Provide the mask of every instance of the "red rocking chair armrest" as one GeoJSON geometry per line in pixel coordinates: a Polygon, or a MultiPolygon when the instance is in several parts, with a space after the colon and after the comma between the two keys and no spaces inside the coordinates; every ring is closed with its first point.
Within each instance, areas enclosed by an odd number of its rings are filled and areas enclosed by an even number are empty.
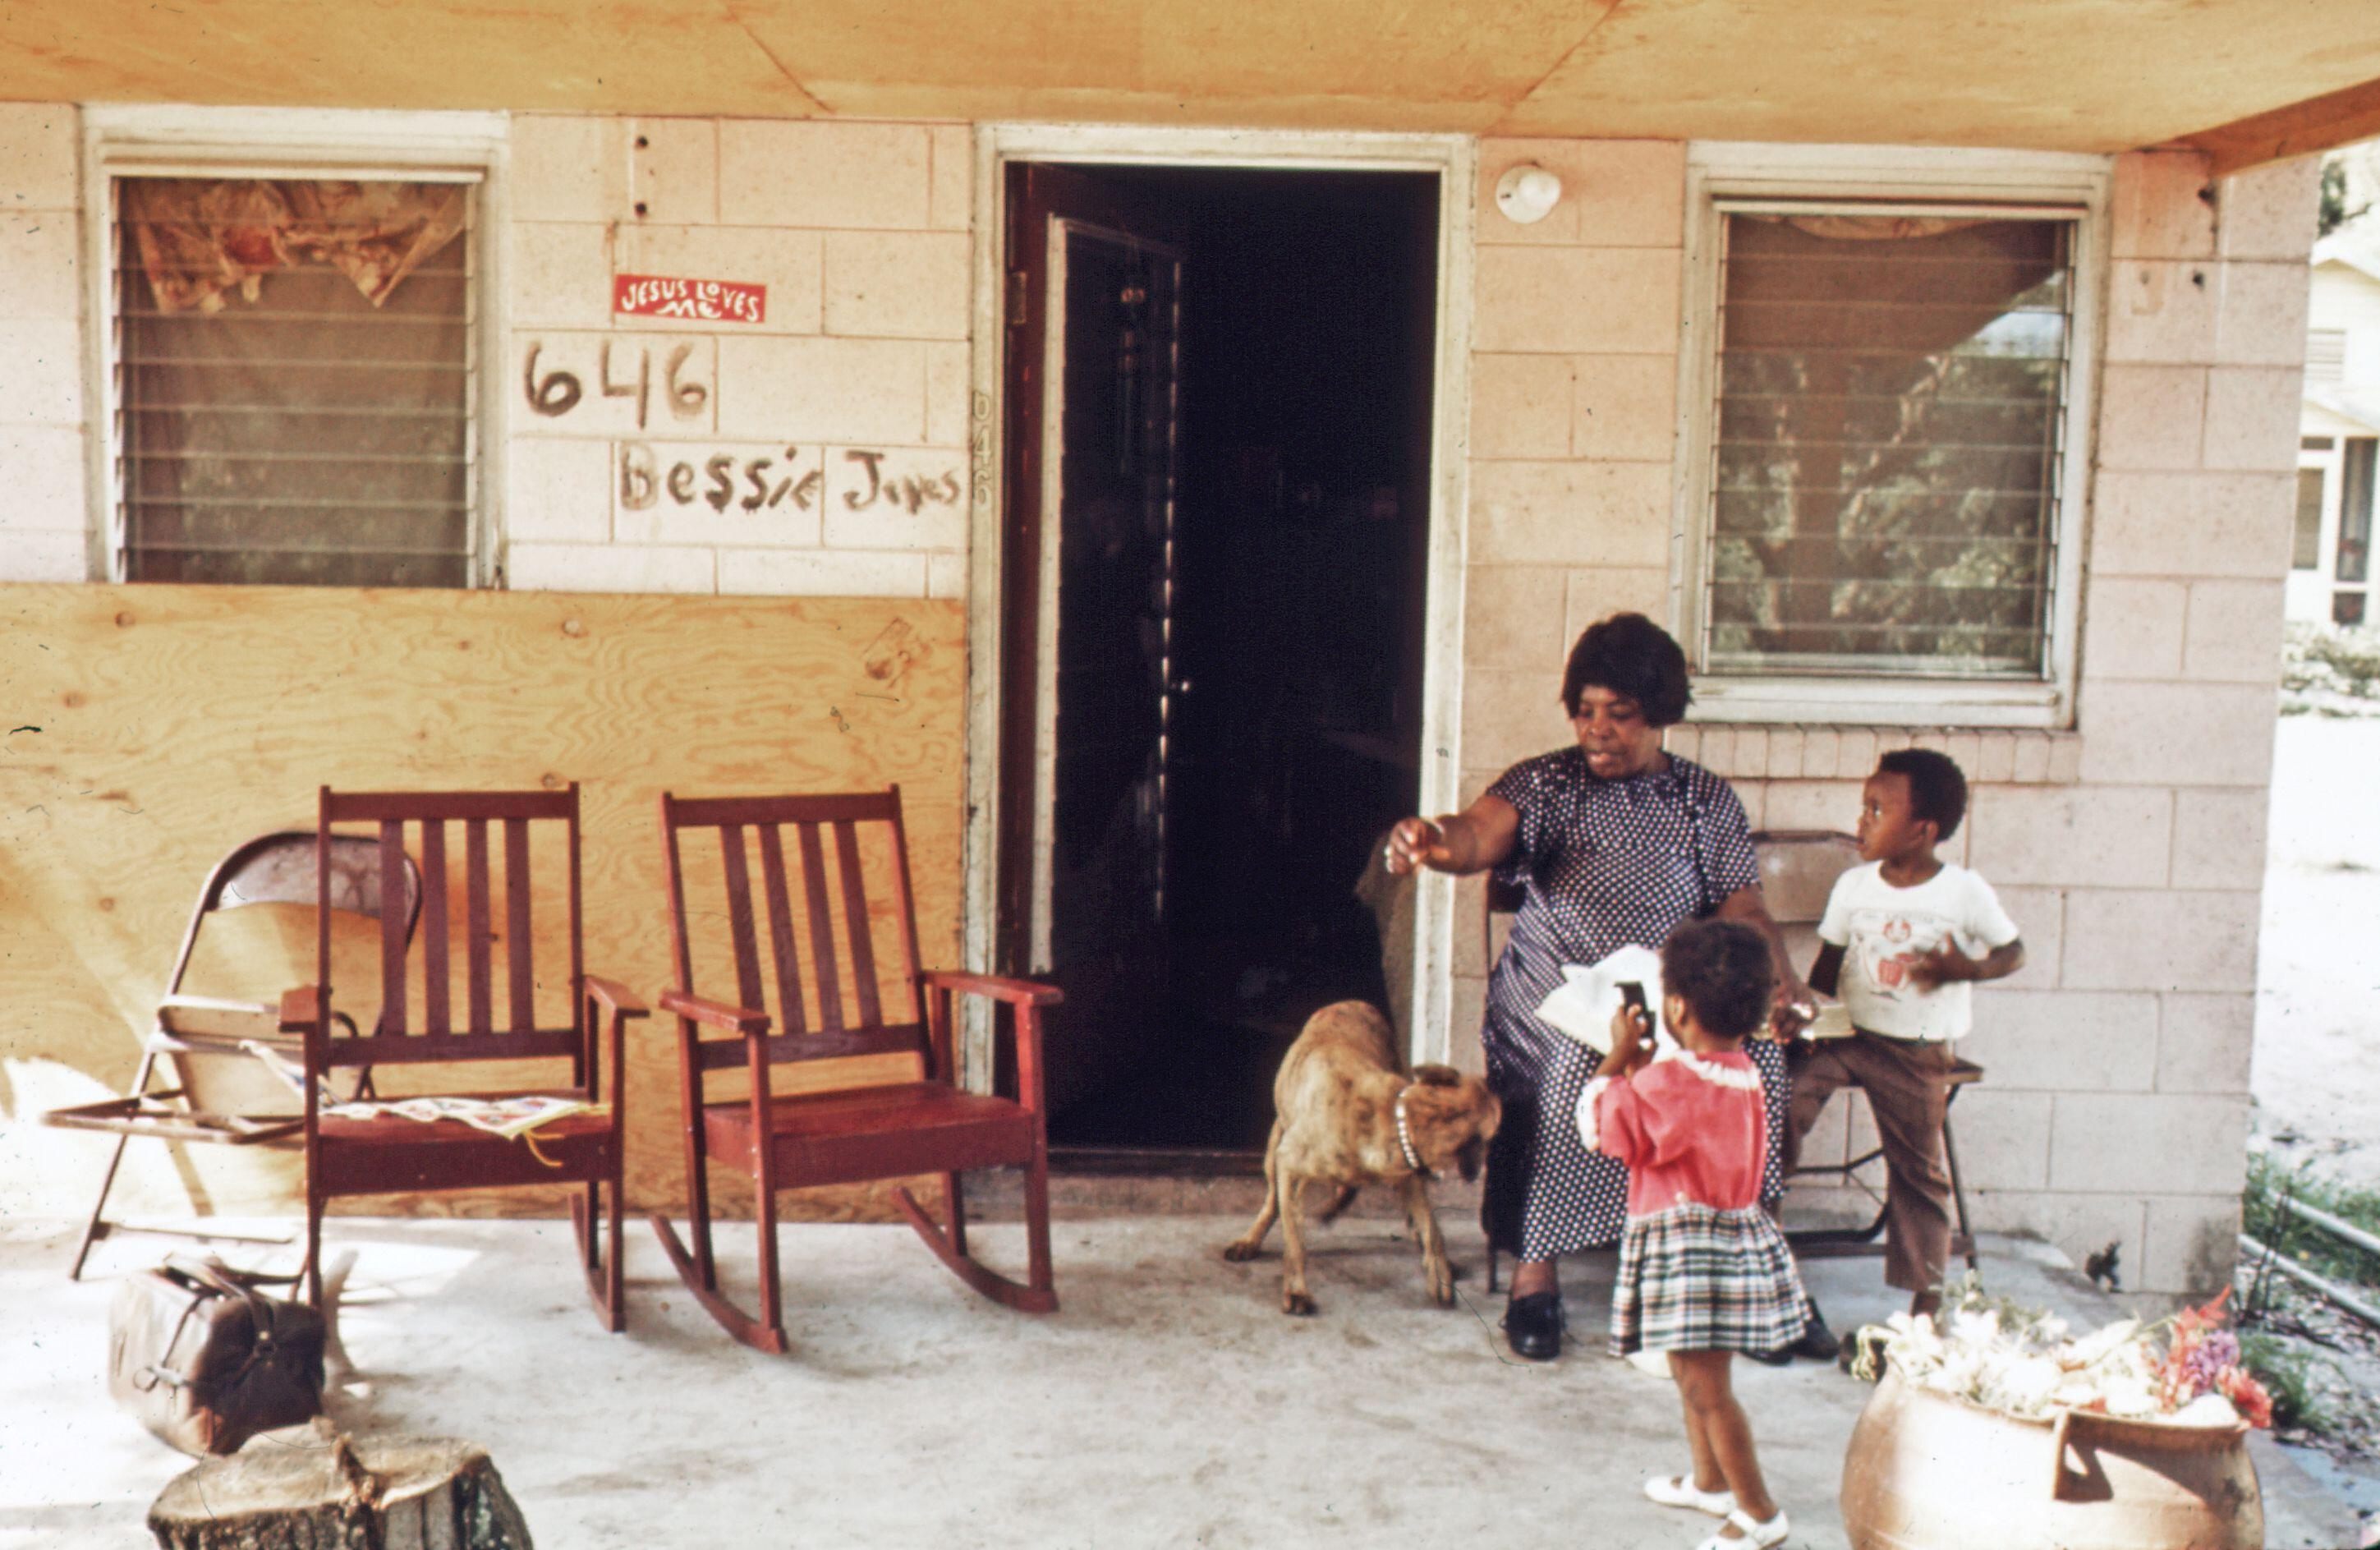
{"type": "Polygon", "coordinates": [[[767,1013],[740,1007],[678,990],[665,990],[658,999],[662,1010],[721,1031],[747,1035],[768,1033],[771,1020],[767,1013]]]}
{"type": "Polygon", "coordinates": [[[307,1033],[317,1028],[322,1021],[321,986],[306,985],[285,991],[280,998],[279,1027],[284,1033],[307,1033]]]}
{"type": "Polygon", "coordinates": [[[586,993],[601,1002],[613,1013],[625,1017],[643,1017],[649,1015],[649,1009],[641,999],[617,982],[591,974],[582,976],[586,993]]]}
{"type": "Polygon", "coordinates": [[[929,970],[923,977],[928,985],[959,993],[979,995],[1015,1005],[1047,1006],[1061,1003],[1063,994],[1055,986],[1025,979],[943,970],[929,970]]]}

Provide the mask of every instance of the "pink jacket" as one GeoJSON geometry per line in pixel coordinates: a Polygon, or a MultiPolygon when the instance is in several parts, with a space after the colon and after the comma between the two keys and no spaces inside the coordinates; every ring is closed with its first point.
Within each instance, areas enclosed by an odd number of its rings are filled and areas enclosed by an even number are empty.
{"type": "Polygon", "coordinates": [[[1619,1159],[1631,1170],[1627,1209],[1630,1217],[1649,1215],[1688,1200],[1723,1212],[1753,1205],[1758,1199],[1767,1142],[1766,1115],[1759,1078],[1749,1057],[1738,1052],[1704,1056],[1667,1047],[1626,1079],[1597,1077],[1587,1083],[1577,1106],[1577,1120],[1585,1146],[1619,1159]]]}

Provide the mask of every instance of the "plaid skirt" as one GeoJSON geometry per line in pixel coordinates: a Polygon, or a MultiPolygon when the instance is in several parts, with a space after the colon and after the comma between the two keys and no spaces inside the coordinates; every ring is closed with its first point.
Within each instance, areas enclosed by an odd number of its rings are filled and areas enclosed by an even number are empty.
{"type": "Polygon", "coordinates": [[[1628,1218],[1614,1291],[1610,1344],[1615,1356],[1641,1349],[1693,1351],[1722,1349],[1749,1353],[1772,1352],[1798,1339],[1805,1329],[1811,1306],[1788,1247],[1772,1219],[1757,1204],[1726,1212],[1687,1201],[1650,1215],[1628,1218]]]}

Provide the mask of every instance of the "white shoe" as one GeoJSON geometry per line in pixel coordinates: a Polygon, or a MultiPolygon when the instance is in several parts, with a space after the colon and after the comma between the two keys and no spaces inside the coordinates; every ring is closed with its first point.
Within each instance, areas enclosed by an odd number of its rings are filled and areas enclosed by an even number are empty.
{"type": "Polygon", "coordinates": [[[1735,1509],[1735,1499],[1729,1490],[1705,1492],[1695,1486],[1689,1475],[1650,1478],[1643,1483],[1643,1493],[1647,1499],[1662,1506],[1691,1508],[1723,1519],[1735,1509]]]}
{"type": "Polygon", "coordinates": [[[1730,1537],[1716,1532],[1696,1545],[1695,1550],[1770,1550],[1783,1542],[1791,1529],[1786,1512],[1780,1507],[1774,1517],[1765,1521],[1756,1520],[1739,1508],[1726,1514],[1725,1522],[1740,1531],[1741,1537],[1730,1537]]]}

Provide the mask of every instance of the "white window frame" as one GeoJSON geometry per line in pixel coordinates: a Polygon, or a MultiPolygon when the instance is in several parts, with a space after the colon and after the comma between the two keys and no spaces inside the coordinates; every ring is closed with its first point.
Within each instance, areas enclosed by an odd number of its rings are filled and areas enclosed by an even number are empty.
{"type": "Polygon", "coordinates": [[[94,433],[87,438],[88,571],[93,580],[126,580],[123,560],[120,395],[111,342],[120,296],[112,271],[113,181],[125,177],[333,178],[468,182],[477,187],[470,233],[473,272],[471,350],[479,379],[468,446],[474,491],[470,588],[502,587],[506,394],[505,235],[508,231],[509,116],[504,113],[91,104],[82,108],[82,251],[85,283],[85,380],[92,384],[94,433]]]}
{"type": "Polygon", "coordinates": [[[1670,621],[1696,671],[1694,719],[1710,722],[2064,728],[2073,726],[2087,506],[2107,267],[2110,157],[2068,153],[1696,141],[1689,146],[1670,621]],[[2064,414],[2064,456],[2056,500],[2046,675],[2041,680],[1707,675],[1700,672],[1712,489],[1723,202],[1762,200],[1860,204],[1893,214],[1912,205],[2011,216],[2051,215],[2074,221],[2072,332],[2064,414]]]}

